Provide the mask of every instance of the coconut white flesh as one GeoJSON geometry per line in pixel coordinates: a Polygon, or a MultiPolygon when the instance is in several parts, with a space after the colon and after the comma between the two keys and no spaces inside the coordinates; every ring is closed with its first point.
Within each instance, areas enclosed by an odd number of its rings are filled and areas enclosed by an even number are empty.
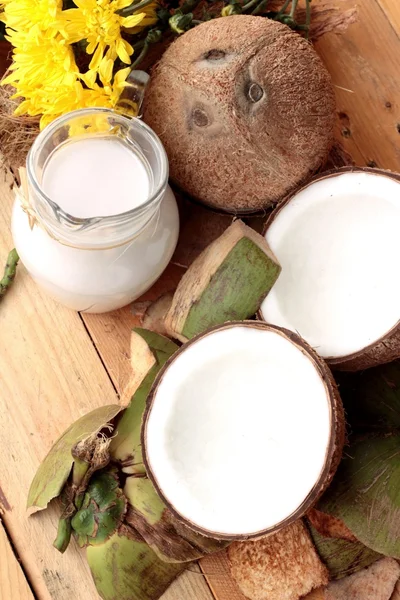
{"type": "Polygon", "coordinates": [[[400,256],[400,183],[388,177],[372,173],[350,172],[318,181],[301,191],[279,212],[266,233],[266,239],[283,268],[279,279],[262,304],[261,311],[264,320],[298,332],[322,357],[343,357],[359,351],[377,341],[394,327],[400,319],[400,278],[397,273],[400,256]]]}
{"type": "Polygon", "coordinates": [[[157,390],[152,408],[148,418],[146,444],[148,462],[164,497],[180,515],[205,531],[230,536],[252,534],[274,526],[292,514],[303,502],[318,480],[323,469],[330,437],[330,407],[326,389],[312,361],[299,348],[275,331],[237,326],[220,330],[198,340],[178,356],[165,373],[157,390]]]}

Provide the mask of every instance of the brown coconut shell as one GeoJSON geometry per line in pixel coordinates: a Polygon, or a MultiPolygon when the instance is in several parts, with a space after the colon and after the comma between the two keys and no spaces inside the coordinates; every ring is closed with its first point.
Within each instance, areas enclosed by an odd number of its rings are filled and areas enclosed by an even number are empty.
{"type": "Polygon", "coordinates": [[[157,132],[165,147],[170,161],[170,176],[175,183],[194,198],[214,208],[237,214],[252,213],[266,208],[280,200],[316,172],[326,160],[333,142],[335,115],[335,98],[330,76],[310,43],[284,25],[262,17],[236,15],[206,22],[187,32],[169,47],[154,70],[146,93],[143,112],[144,120],[157,132]]]}
{"type": "MultiPolygon", "coordinates": [[[[400,321],[398,321],[387,333],[375,342],[357,352],[341,357],[325,357],[324,359],[333,370],[350,371],[359,371],[383,364],[400,358],[400,321]]],[[[400,182],[400,174],[381,169],[366,167],[346,166],[341,168],[321,173],[310,180],[306,185],[290,194],[286,198],[269,216],[264,227],[263,234],[265,235],[269,227],[283,208],[301,191],[318,181],[339,176],[343,173],[350,172],[362,172],[373,173],[377,175],[394,179],[400,182]]],[[[258,314],[258,318],[263,319],[261,309],[258,314]]]]}
{"type": "Polygon", "coordinates": [[[223,325],[214,327],[193,338],[178,349],[175,353],[165,364],[156,377],[148,398],[142,422],[141,440],[143,459],[147,475],[152,482],[158,494],[177,520],[201,534],[210,537],[210,532],[198,526],[178,513],[165,496],[152,470],[147,451],[147,428],[149,416],[153,406],[159,385],[170,365],[189,347],[210,334],[223,329],[234,327],[244,327],[262,329],[277,332],[296,346],[311,359],[325,386],[330,404],[331,435],[326,454],[325,464],[318,481],[298,509],[283,521],[267,529],[251,534],[230,536],[217,532],[212,534],[213,539],[242,541],[257,539],[280,530],[304,516],[307,512],[317,501],[330,484],[340,462],[345,440],[345,420],[343,407],[339,392],[331,372],[326,364],[308,344],[296,334],[286,329],[259,321],[246,320],[228,322],[223,325]]]}

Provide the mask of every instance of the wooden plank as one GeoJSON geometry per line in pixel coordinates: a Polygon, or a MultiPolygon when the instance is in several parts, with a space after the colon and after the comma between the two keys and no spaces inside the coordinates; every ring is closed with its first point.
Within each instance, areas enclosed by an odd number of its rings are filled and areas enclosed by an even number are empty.
{"type": "Polygon", "coordinates": [[[392,26],[396,31],[399,36],[400,34],[400,5],[398,1],[388,0],[377,0],[378,4],[384,12],[388,20],[392,26]]]}
{"type": "Polygon", "coordinates": [[[23,572],[10,544],[5,531],[0,521],[0,600],[35,600],[23,572]]]}
{"type": "Polygon", "coordinates": [[[382,0],[382,4],[386,2],[386,14],[376,0],[370,0],[360,3],[350,0],[332,0],[332,5],[345,9],[358,5],[359,16],[356,24],[351,25],[345,33],[340,35],[327,34],[315,46],[332,76],[337,95],[338,119],[337,134],[358,165],[369,164],[392,170],[400,170],[400,136],[398,128],[400,121],[400,80],[398,76],[398,63],[400,51],[400,40],[388,18],[398,19],[399,5],[391,0],[382,0]]]}
{"type": "MultiPolygon", "coordinates": [[[[55,440],[71,422],[97,406],[118,402],[118,397],[79,315],[58,305],[41,293],[20,264],[13,287],[1,303],[0,312],[1,336],[0,371],[1,390],[0,399],[0,431],[1,449],[0,472],[0,503],[5,524],[39,600],[99,600],[83,553],[73,544],[63,556],[53,549],[52,543],[55,536],[59,511],[57,505],[28,519],[25,508],[28,489],[37,467],[55,440]]],[[[11,190],[12,178],[10,173],[4,170],[0,172],[0,260],[2,265],[12,244],[9,228],[13,196],[11,190]]],[[[212,595],[202,575],[187,573],[178,579],[164,596],[164,600],[212,600],[212,595]]]]}
{"type": "Polygon", "coordinates": [[[147,305],[163,294],[174,290],[186,269],[176,265],[170,264],[158,282],[134,304],[112,312],[99,315],[91,314],[82,314],[83,319],[112,380],[115,387],[119,393],[123,390],[131,374],[130,355],[130,338],[132,327],[141,326],[141,318],[147,305]]]}
{"type": "MultiPolygon", "coordinates": [[[[1,302],[0,313],[1,333],[0,374],[1,387],[0,402],[0,438],[1,442],[0,483],[1,487],[0,500],[4,521],[35,592],[40,600],[74,598],[78,600],[97,600],[98,596],[82,555],[74,545],[63,557],[52,546],[56,530],[58,511],[56,505],[46,511],[28,519],[25,510],[28,488],[38,465],[60,433],[74,420],[96,406],[116,401],[116,394],[78,314],[65,310],[43,295],[20,265],[13,288],[1,302]]],[[[2,265],[12,244],[10,232],[10,214],[13,196],[10,188],[13,182],[11,174],[3,170],[0,174],[0,257],[2,265]]]]}

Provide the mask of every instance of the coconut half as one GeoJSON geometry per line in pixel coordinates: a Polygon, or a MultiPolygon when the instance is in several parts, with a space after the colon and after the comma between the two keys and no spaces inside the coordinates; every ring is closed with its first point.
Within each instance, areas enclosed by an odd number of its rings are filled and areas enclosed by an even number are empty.
{"type": "Polygon", "coordinates": [[[297,332],[333,367],[345,370],[359,370],[400,358],[400,279],[397,274],[400,255],[400,176],[375,169],[345,168],[318,177],[286,200],[270,217],[266,225],[265,238],[282,266],[281,276],[261,305],[260,316],[264,320],[297,332]]]}
{"type": "Polygon", "coordinates": [[[313,351],[298,336],[277,327],[254,321],[226,323],[198,336],[180,348],[161,371],[150,394],[142,428],[142,448],[147,472],[160,496],[177,517],[202,534],[219,539],[249,539],[263,535],[291,522],[305,513],[328,484],[340,459],[344,434],[342,406],[329,370],[313,351]]]}

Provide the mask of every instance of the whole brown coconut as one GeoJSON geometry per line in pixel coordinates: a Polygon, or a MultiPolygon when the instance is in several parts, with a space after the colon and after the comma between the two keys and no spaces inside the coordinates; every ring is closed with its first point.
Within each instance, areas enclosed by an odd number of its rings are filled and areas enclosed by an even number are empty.
{"type": "Polygon", "coordinates": [[[144,105],[144,120],[159,134],[169,157],[171,179],[193,197],[214,208],[235,213],[249,213],[259,211],[278,201],[317,170],[326,159],[333,142],[335,111],[334,93],[329,75],[310,43],[284,25],[262,17],[236,15],[207,22],[188,31],[170,46],[153,72],[144,105]]]}

